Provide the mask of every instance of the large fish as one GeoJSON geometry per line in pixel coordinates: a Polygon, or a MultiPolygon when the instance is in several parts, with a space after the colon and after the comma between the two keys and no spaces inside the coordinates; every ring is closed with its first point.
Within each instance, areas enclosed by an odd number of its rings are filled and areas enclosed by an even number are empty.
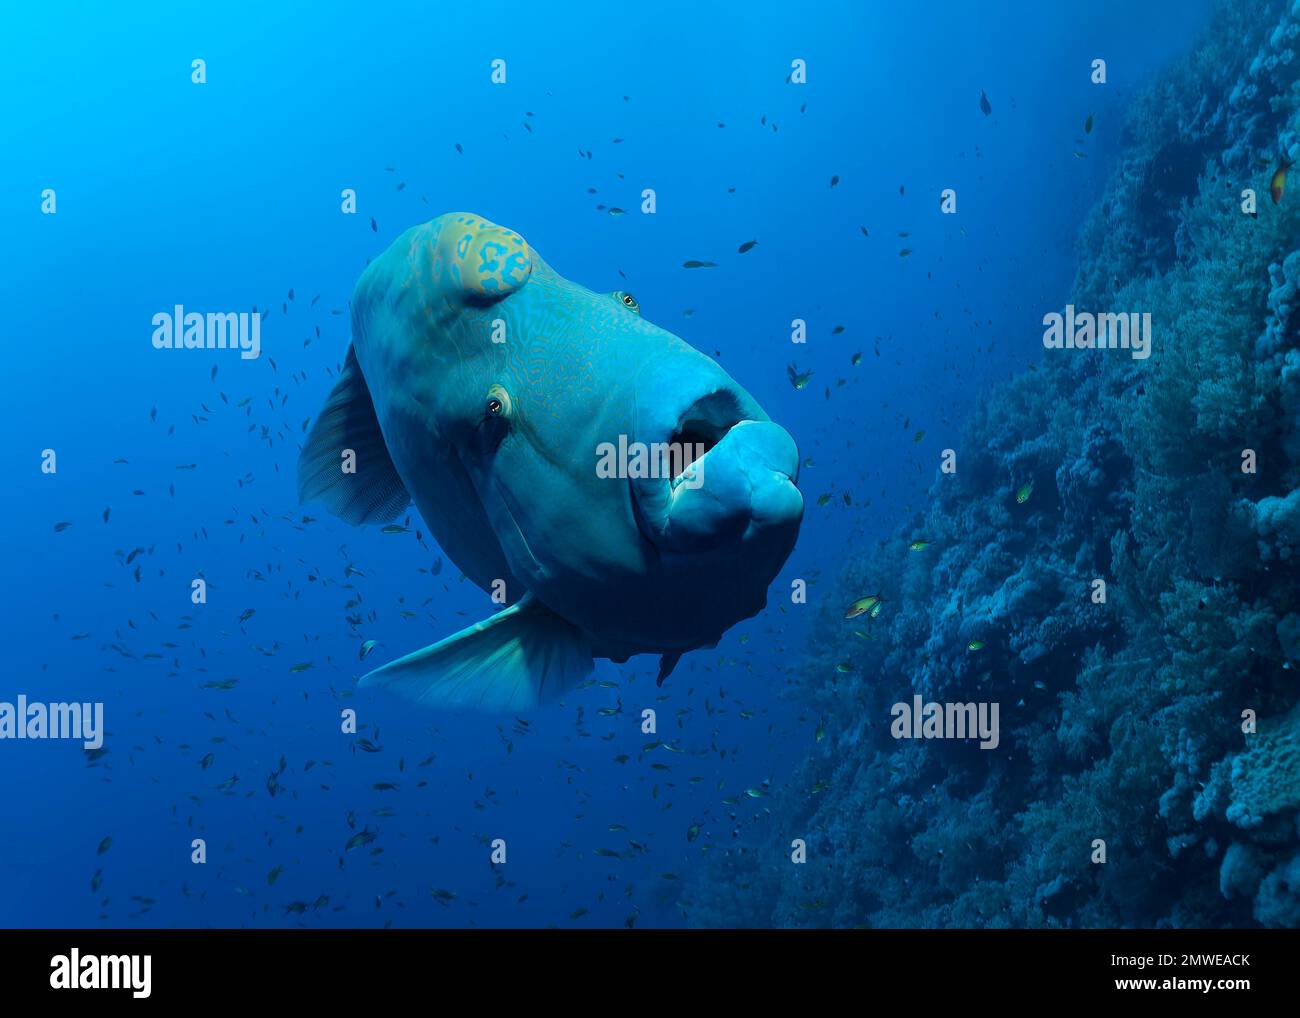
{"type": "Polygon", "coordinates": [[[413,501],[441,547],[470,579],[508,607],[474,626],[371,672],[360,683],[387,688],[426,705],[512,710],[547,702],[590,676],[595,656],[622,662],[633,654],[660,654],[660,683],[685,651],[714,645],[729,627],[764,608],[766,591],[793,548],[803,511],[796,444],[717,363],[642,317],[631,294],[594,292],[553,272],[520,235],[469,213],[449,213],[407,231],[363,272],[352,300],[352,339],[342,375],[309,435],[299,461],[299,493],[352,524],[391,522],[413,501]],[[665,448],[694,450],[662,471],[665,448]]]}

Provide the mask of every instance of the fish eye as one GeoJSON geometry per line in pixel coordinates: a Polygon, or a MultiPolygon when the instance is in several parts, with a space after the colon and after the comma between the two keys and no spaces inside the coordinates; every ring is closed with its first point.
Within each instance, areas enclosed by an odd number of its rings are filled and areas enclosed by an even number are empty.
{"type": "Polygon", "coordinates": [[[639,302],[629,293],[621,291],[616,291],[614,295],[624,306],[635,313],[640,314],[639,302]]]}
{"type": "Polygon", "coordinates": [[[511,415],[512,403],[510,396],[502,386],[494,384],[490,388],[487,394],[485,406],[486,413],[489,418],[507,418],[511,415]]]}

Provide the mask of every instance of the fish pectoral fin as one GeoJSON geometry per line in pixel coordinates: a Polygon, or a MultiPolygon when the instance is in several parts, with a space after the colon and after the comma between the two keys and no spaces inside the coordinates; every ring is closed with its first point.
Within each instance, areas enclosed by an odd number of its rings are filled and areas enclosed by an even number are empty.
{"type": "Polygon", "coordinates": [[[657,687],[661,687],[666,678],[671,674],[682,656],[681,653],[669,653],[661,655],[660,665],[656,682],[657,687]]]}
{"type": "Polygon", "coordinates": [[[362,677],[359,685],[383,688],[425,706],[480,709],[490,711],[516,711],[551,702],[586,679],[595,667],[588,640],[573,626],[528,594],[514,606],[432,645],[390,663],[362,677]]]}
{"type": "Polygon", "coordinates": [[[383,437],[371,396],[356,359],[354,348],[349,344],[343,371],[311,430],[298,462],[299,502],[318,502],[347,523],[358,524],[393,521],[409,506],[411,498],[392,461],[383,437]],[[344,472],[346,449],[351,451],[353,472],[344,472]]]}

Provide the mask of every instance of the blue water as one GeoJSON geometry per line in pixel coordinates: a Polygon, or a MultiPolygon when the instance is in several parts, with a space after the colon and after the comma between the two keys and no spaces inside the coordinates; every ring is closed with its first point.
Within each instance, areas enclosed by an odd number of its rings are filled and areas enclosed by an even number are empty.
{"type": "Polygon", "coordinates": [[[8,926],[623,926],[681,925],[679,900],[708,853],[769,822],[759,791],[779,786],[806,752],[818,720],[790,693],[811,609],[789,603],[791,580],[808,578],[814,603],[855,540],[875,540],[909,518],[981,391],[1038,358],[1041,309],[1060,307],[1075,270],[1075,231],[1113,165],[1123,105],[1205,22],[1201,4],[659,4],[637,13],[590,5],[313,5],[311,15],[257,5],[38,6],[8,12],[0,43],[0,192],[4,298],[5,649],[0,697],[105,703],[108,753],[92,760],[73,742],[0,742],[0,924],[8,926]],[[346,350],[350,291],[363,267],[406,228],[449,210],[472,210],[520,232],[558,272],[594,289],[633,291],[645,316],[716,358],[800,443],[806,523],[763,615],[735,627],[715,650],[690,653],[659,692],[654,658],[598,664],[597,684],[523,718],[441,714],[354,689],[360,673],[487,616],[494,608],[430,539],[349,526],[296,501],[296,456],[346,350]],[[265,310],[261,358],[153,349],[150,318],[179,303],[192,310],[265,310]],[[339,730],[343,709],[356,708],[371,754],[339,730]],[[1088,113],[1097,119],[1082,160],[1071,157],[1088,113]],[[641,707],[659,709],[659,735],[640,733],[641,707]],[[1089,84],[1089,61],[1107,59],[1109,85],[1089,84]],[[792,58],[807,60],[808,84],[786,84],[792,58]],[[958,215],[938,214],[939,191],[957,190],[958,215]],[[340,214],[341,189],[357,190],[358,214],[340,214]],[[508,863],[491,866],[489,842],[505,838],[508,863]],[[786,378],[790,362],[813,375],[801,391],[786,378]],[[657,213],[639,214],[642,188],[657,191],[657,213]],[[792,319],[807,321],[807,345],[790,344],[792,319]],[[190,603],[190,582],[207,579],[207,604],[190,603]],[[492,59],[507,60],[507,84],[491,84],[492,59]],[[192,59],[206,60],[207,83],[191,83],[192,59]],[[344,844],[364,829],[378,838],[349,852],[344,844]],[[192,839],[206,840],[207,863],[191,862],[192,839]],[[360,640],[378,640],[375,658],[359,662],[360,640]],[[57,214],[41,214],[45,188],[56,191],[57,214]],[[44,449],[56,451],[57,473],[41,473],[44,449]],[[710,271],[682,269],[687,258],[718,262],[710,271]]]}

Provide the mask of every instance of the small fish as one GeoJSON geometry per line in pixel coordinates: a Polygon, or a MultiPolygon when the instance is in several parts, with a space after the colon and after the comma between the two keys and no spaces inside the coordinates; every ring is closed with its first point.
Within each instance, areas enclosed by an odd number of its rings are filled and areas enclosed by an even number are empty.
{"type": "Polygon", "coordinates": [[[858,617],[878,607],[883,601],[883,597],[879,594],[863,596],[851,603],[846,610],[844,616],[846,620],[858,617]]]}
{"type": "Polygon", "coordinates": [[[787,368],[787,374],[791,384],[797,390],[801,390],[806,387],[812,375],[811,371],[800,373],[793,362],[787,368]]]}
{"type": "Polygon", "coordinates": [[[851,362],[852,366],[857,366],[861,363],[862,357],[861,352],[856,352],[852,355],[851,362]]]}
{"type": "Polygon", "coordinates": [[[299,673],[311,669],[314,665],[310,662],[303,662],[291,666],[289,670],[293,673],[299,673]]]}
{"type": "Polygon", "coordinates": [[[626,211],[617,207],[610,207],[607,211],[609,215],[615,217],[625,215],[626,211]]]}
{"type": "Polygon", "coordinates": [[[1085,121],[1084,126],[1084,134],[1090,134],[1094,125],[1094,115],[1090,112],[1085,121]]]}
{"type": "Polygon", "coordinates": [[[985,647],[985,642],[978,640],[972,640],[967,645],[967,650],[973,652],[981,650],[985,647]]]}
{"type": "Polygon", "coordinates": [[[397,524],[390,524],[385,526],[381,529],[381,533],[386,534],[401,534],[409,532],[408,528],[397,524]]]}
{"type": "Polygon", "coordinates": [[[693,842],[698,836],[701,829],[701,824],[695,823],[689,826],[687,830],[687,838],[688,842],[693,842]]]}
{"type": "Polygon", "coordinates": [[[753,249],[758,243],[756,240],[751,240],[741,244],[738,249],[738,253],[741,254],[745,253],[753,249]]]}
{"type": "Polygon", "coordinates": [[[836,187],[840,181],[840,177],[837,175],[833,175],[830,179],[830,188],[836,187]]]}
{"type": "Polygon", "coordinates": [[[817,500],[817,505],[820,507],[827,505],[831,500],[831,495],[827,493],[819,496],[817,500]]]}
{"type": "Polygon", "coordinates": [[[904,248],[900,250],[899,255],[900,258],[904,258],[909,257],[913,250],[909,248],[904,248]]]}
{"type": "Polygon", "coordinates": [[[284,869],[283,865],[277,865],[268,872],[267,879],[268,886],[274,885],[284,869]]]}
{"type": "Polygon", "coordinates": [[[371,652],[377,644],[377,640],[370,639],[363,642],[360,649],[359,659],[364,660],[371,652]]]}
{"type": "Polygon", "coordinates": [[[372,843],[377,838],[377,832],[371,832],[367,829],[364,829],[348,839],[345,845],[345,852],[349,852],[355,849],[372,843]]]}
{"type": "Polygon", "coordinates": [[[991,114],[992,110],[991,104],[985,92],[981,89],[981,93],[979,105],[983,114],[987,116],[991,114]]]}
{"type": "Polygon", "coordinates": [[[913,438],[913,443],[916,444],[921,442],[925,437],[926,432],[923,430],[918,430],[913,438]]]}
{"type": "Polygon", "coordinates": [[[688,260],[683,263],[683,267],[688,269],[716,267],[716,263],[710,261],[688,260]]]}
{"type": "Polygon", "coordinates": [[[103,855],[111,848],[113,841],[111,837],[105,837],[99,844],[97,851],[97,855],[103,855]]]}
{"type": "Polygon", "coordinates": [[[748,796],[752,798],[759,798],[767,795],[766,791],[758,788],[748,788],[745,793],[748,796]]]}
{"type": "Polygon", "coordinates": [[[921,539],[912,541],[908,546],[908,550],[915,552],[922,551],[929,547],[931,542],[921,539]]]}
{"type": "Polygon", "coordinates": [[[62,532],[72,525],[70,521],[62,521],[54,524],[54,531],[58,533],[62,532]]]}
{"type": "Polygon", "coordinates": [[[1028,482],[1020,487],[1015,494],[1015,500],[1017,504],[1023,504],[1029,500],[1033,490],[1033,482],[1028,482]]]}
{"type": "Polygon", "coordinates": [[[850,674],[852,670],[851,664],[846,661],[835,664],[835,671],[840,674],[850,674]]]}
{"type": "Polygon", "coordinates": [[[1279,164],[1271,180],[1269,189],[1272,200],[1275,205],[1280,204],[1284,193],[1288,172],[1293,164],[1284,158],[1279,164]]]}

